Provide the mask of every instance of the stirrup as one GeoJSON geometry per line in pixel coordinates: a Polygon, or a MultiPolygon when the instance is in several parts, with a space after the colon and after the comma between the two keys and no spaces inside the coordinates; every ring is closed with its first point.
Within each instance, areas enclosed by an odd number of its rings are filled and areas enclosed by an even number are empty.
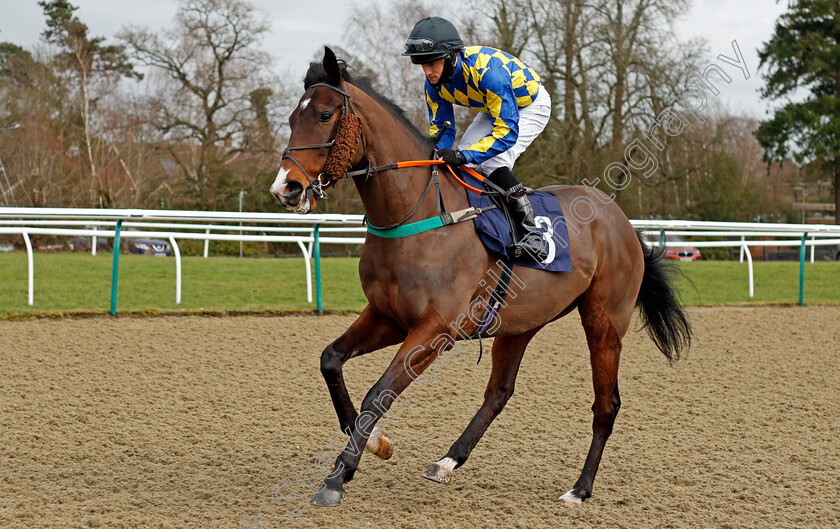
{"type": "Polygon", "coordinates": [[[506,253],[511,257],[517,259],[521,258],[524,251],[521,247],[515,243],[507,246],[505,248],[506,253]]]}
{"type": "Polygon", "coordinates": [[[515,259],[519,259],[525,251],[519,246],[515,244],[508,244],[505,248],[505,253],[514,258],[515,259]]]}
{"type": "Polygon", "coordinates": [[[506,191],[504,195],[506,201],[511,202],[520,198],[533,191],[529,188],[525,187],[521,184],[517,184],[511,188],[506,191]]]}
{"type": "Polygon", "coordinates": [[[536,262],[542,262],[548,257],[548,253],[546,250],[541,238],[533,244],[540,246],[537,250],[531,243],[530,245],[527,237],[515,243],[506,246],[505,250],[508,255],[516,259],[521,258],[526,255],[536,262]]]}

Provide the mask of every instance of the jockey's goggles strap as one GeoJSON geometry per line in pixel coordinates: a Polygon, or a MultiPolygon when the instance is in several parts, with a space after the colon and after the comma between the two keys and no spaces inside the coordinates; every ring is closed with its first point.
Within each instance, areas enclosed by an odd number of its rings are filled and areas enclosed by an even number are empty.
{"type": "Polygon", "coordinates": [[[433,50],[435,46],[435,41],[427,38],[408,38],[405,42],[405,51],[408,53],[420,53],[429,52],[433,50]]]}

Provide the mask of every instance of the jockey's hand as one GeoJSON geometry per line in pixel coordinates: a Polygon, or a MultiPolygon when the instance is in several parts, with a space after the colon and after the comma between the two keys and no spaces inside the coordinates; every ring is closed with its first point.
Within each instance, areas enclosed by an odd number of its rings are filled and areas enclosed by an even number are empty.
{"type": "Polygon", "coordinates": [[[438,157],[444,161],[450,166],[457,167],[468,163],[467,156],[463,152],[459,150],[454,150],[446,148],[438,150],[438,157]]]}

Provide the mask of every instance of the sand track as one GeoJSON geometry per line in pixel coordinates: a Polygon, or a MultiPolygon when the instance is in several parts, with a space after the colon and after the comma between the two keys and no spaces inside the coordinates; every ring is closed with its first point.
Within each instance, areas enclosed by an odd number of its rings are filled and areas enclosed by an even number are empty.
{"type": "MultiPolygon", "coordinates": [[[[321,481],[313,467],[316,455],[344,441],[318,368],[320,350],[350,324],[352,317],[281,317],[104,319],[0,322],[0,528],[68,527],[241,528],[308,527],[611,527],[833,528],[840,525],[840,308],[804,308],[692,309],[696,343],[687,357],[672,369],[643,332],[631,332],[625,341],[620,377],[623,405],[597,477],[592,499],[574,510],[555,502],[576,480],[590,439],[591,379],[583,334],[576,313],[548,327],[535,338],[524,358],[514,397],[448,487],[420,478],[427,465],[443,456],[480,405],[490,367],[489,355],[476,367],[477,345],[471,345],[432,382],[411,385],[387,430],[394,440],[395,456],[384,463],[367,454],[339,509],[306,508],[296,517],[287,516],[297,501],[278,506],[271,493],[278,482],[277,498],[305,489],[294,473],[307,474],[315,485],[321,481]]],[[[345,372],[349,390],[357,405],[393,355],[392,349],[351,361],[345,372]]]]}

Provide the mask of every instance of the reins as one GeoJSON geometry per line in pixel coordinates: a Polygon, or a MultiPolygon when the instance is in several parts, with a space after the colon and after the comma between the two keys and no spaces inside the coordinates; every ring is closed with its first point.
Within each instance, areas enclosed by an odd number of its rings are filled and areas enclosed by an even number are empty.
{"type": "MultiPolygon", "coordinates": [[[[348,172],[344,175],[347,177],[352,177],[364,175],[367,177],[378,172],[406,168],[441,165],[446,163],[442,160],[414,160],[399,162],[348,172]]],[[[481,195],[488,195],[497,193],[497,191],[487,191],[476,188],[468,184],[458,177],[452,167],[447,164],[445,165],[450,173],[460,185],[469,191],[481,195]]],[[[463,170],[483,183],[487,183],[486,178],[478,172],[467,166],[461,166],[463,170]]]]}
{"type": "MultiPolygon", "coordinates": [[[[342,95],[344,99],[338,124],[334,138],[326,143],[287,147],[282,154],[282,159],[288,159],[302,171],[309,184],[304,193],[314,194],[320,198],[328,198],[324,190],[336,181],[349,177],[364,176],[365,180],[380,172],[416,167],[444,165],[457,183],[470,192],[486,196],[504,196],[505,192],[472,168],[465,166],[460,167],[492,190],[479,189],[463,181],[452,167],[442,160],[413,160],[391,163],[379,166],[372,166],[369,159],[367,168],[348,171],[356,147],[360,141],[363,151],[362,159],[366,158],[366,143],[361,120],[352,104],[350,93],[343,89],[326,83],[316,83],[311,87],[326,87],[342,95]],[[291,151],[330,148],[324,168],[314,180],[299,161],[293,155],[291,151]],[[359,136],[349,139],[342,136],[342,124],[351,123],[349,116],[358,123],[359,136]],[[336,162],[333,149],[341,142],[345,148],[352,143],[348,159],[341,162],[336,162]],[[340,174],[332,174],[329,168],[340,174]],[[343,169],[334,169],[343,164],[343,169]]],[[[453,223],[471,219],[485,210],[495,208],[470,208],[449,214],[444,211],[440,216],[413,223],[407,224],[418,210],[434,183],[438,212],[442,211],[442,198],[440,193],[437,168],[433,168],[429,181],[418,201],[406,217],[399,221],[386,226],[378,227],[366,222],[370,231],[382,237],[394,238],[407,236],[453,223]]]]}

